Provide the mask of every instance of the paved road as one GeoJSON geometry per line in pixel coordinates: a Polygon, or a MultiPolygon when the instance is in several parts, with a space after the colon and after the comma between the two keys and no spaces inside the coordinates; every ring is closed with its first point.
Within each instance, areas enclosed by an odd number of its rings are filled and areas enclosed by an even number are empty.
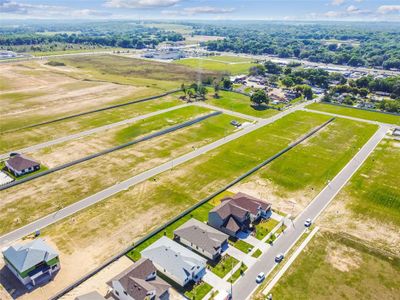
{"type": "Polygon", "coordinates": [[[201,155],[243,136],[277,120],[295,111],[300,110],[309,103],[305,102],[292,107],[269,118],[260,121],[221,139],[202,147],[156,167],[146,171],[114,185],[97,193],[46,216],[16,230],[6,234],[0,237],[0,247],[8,243],[21,238],[34,232],[35,230],[43,228],[73,214],[94,204],[122,191],[129,189],[132,186],[149,179],[176,166],[184,163],[201,155]]]}
{"type": "Polygon", "coordinates": [[[117,127],[122,125],[126,125],[132,123],[154,116],[175,110],[185,107],[189,106],[191,104],[183,104],[181,105],[175,106],[162,110],[160,110],[143,115],[138,116],[118,122],[99,127],[94,128],[89,130],[80,132],[42,143],[16,150],[11,151],[6,153],[0,154],[0,160],[8,157],[10,152],[14,152],[23,153],[33,152],[41,149],[47,147],[66,142],[71,140],[80,138],[96,133],[117,127]]]}
{"type": "Polygon", "coordinates": [[[308,218],[315,220],[363,163],[385,135],[389,128],[386,126],[381,126],[375,134],[371,138],[352,159],[337,175],[314,199],[298,217],[294,220],[293,225],[285,224],[290,225],[283,235],[275,242],[273,246],[269,249],[260,257],[259,262],[249,269],[245,274],[233,287],[233,299],[238,300],[243,300],[248,299],[257,287],[255,280],[258,273],[263,272],[267,274],[272,271],[275,265],[274,258],[278,253],[286,253],[298,239],[305,230],[304,221],[308,218]]]}

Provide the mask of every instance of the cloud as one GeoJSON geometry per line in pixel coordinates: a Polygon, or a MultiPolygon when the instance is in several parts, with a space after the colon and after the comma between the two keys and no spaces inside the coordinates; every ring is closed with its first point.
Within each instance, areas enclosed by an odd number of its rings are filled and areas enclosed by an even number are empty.
{"type": "Polygon", "coordinates": [[[344,0],[332,0],[331,3],[332,5],[337,6],[341,5],[346,1],[344,0]]]}
{"type": "Polygon", "coordinates": [[[104,4],[105,7],[120,8],[147,8],[166,7],[170,7],[175,5],[182,1],[183,0],[107,0],[104,4]]]}
{"type": "Polygon", "coordinates": [[[57,6],[43,5],[37,4],[39,5],[20,3],[15,1],[9,0],[0,0],[0,13],[19,14],[27,14],[32,10],[48,9],[61,8],[57,6]]]}
{"type": "Polygon", "coordinates": [[[201,6],[197,7],[192,7],[184,8],[184,12],[188,13],[189,14],[221,14],[230,13],[234,11],[234,9],[232,8],[227,8],[229,9],[224,8],[220,8],[207,6],[201,6]]]}
{"type": "Polygon", "coordinates": [[[357,6],[351,5],[347,7],[346,11],[350,13],[356,12],[360,10],[356,7],[357,6]]]}
{"type": "Polygon", "coordinates": [[[79,17],[83,18],[88,17],[108,17],[112,16],[112,13],[104,11],[101,11],[89,9],[83,9],[79,10],[76,10],[72,11],[71,15],[75,17],[79,17]]]}
{"type": "Polygon", "coordinates": [[[383,5],[378,8],[378,13],[382,14],[386,14],[399,13],[400,15],[400,5],[383,5]]]}

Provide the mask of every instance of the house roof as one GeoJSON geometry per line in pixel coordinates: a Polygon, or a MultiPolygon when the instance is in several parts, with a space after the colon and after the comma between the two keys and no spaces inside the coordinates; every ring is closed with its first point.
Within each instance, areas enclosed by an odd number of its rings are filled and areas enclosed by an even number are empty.
{"type": "Polygon", "coordinates": [[[271,204],[246,194],[242,193],[238,193],[232,197],[228,197],[221,200],[222,203],[229,203],[244,210],[248,211],[254,215],[258,213],[259,207],[263,210],[268,210],[271,208],[271,204]]]}
{"type": "Polygon", "coordinates": [[[75,300],[104,300],[106,299],[102,296],[96,291],[92,291],[92,292],[79,296],[76,297],[75,300]]]}
{"type": "Polygon", "coordinates": [[[240,231],[240,226],[238,225],[236,220],[235,220],[231,215],[227,221],[226,221],[222,227],[224,227],[231,231],[232,232],[238,232],[239,229],[240,231]]]}
{"type": "Polygon", "coordinates": [[[7,160],[7,165],[11,168],[17,171],[21,171],[26,169],[40,165],[39,163],[29,158],[25,157],[21,155],[16,155],[7,160]]]}
{"type": "Polygon", "coordinates": [[[240,219],[244,218],[248,212],[248,211],[236,205],[232,205],[229,201],[224,201],[219,205],[211,210],[210,212],[214,212],[218,214],[219,215],[221,219],[226,219],[230,216],[234,216],[240,219]]]}
{"type": "Polygon", "coordinates": [[[199,271],[206,267],[206,260],[195,253],[175,242],[165,236],[161,237],[161,238],[141,252],[142,256],[149,259],[157,265],[166,270],[178,278],[183,281],[194,271],[199,271]]]}
{"type": "Polygon", "coordinates": [[[24,245],[15,245],[11,246],[4,251],[3,250],[3,255],[12,265],[17,271],[21,273],[28,270],[43,261],[48,262],[54,258],[58,257],[58,253],[43,240],[39,238],[28,243],[24,245]]]}
{"type": "Polygon", "coordinates": [[[175,230],[174,234],[192,243],[200,248],[205,250],[210,253],[214,254],[219,247],[228,239],[228,235],[225,234],[197,220],[192,218],[175,230]]]}
{"type": "Polygon", "coordinates": [[[155,291],[158,298],[165,293],[170,287],[170,285],[160,279],[146,280],[148,276],[157,271],[151,260],[145,258],[141,258],[140,260],[131,266],[109,281],[107,284],[112,287],[112,281],[119,281],[122,286],[127,293],[133,298],[138,300],[145,299],[147,293],[151,291],[155,291]]]}

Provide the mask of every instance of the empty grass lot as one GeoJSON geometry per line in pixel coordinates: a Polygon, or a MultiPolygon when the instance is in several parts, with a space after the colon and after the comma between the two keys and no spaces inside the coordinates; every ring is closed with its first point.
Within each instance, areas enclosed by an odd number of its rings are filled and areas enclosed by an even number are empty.
{"type": "Polygon", "coordinates": [[[279,111],[272,109],[267,109],[263,107],[258,108],[251,105],[250,97],[240,94],[231,92],[219,91],[220,98],[214,98],[210,95],[208,96],[207,103],[226,109],[239,112],[245,114],[256,117],[269,117],[278,113],[279,111]]]}
{"type": "Polygon", "coordinates": [[[387,257],[376,252],[361,243],[348,240],[339,236],[318,233],[287,271],[271,292],[276,299],[391,299],[397,299],[400,292],[400,268],[399,259],[391,260],[387,257]]]}
{"type": "Polygon", "coordinates": [[[199,123],[154,139],[137,144],[79,164],[63,170],[0,192],[1,201],[0,206],[0,231],[3,233],[25,224],[93,194],[144,171],[154,167],[193,150],[192,147],[199,147],[221,138],[235,130],[233,126],[229,124],[230,116],[220,115],[205,120],[199,123]]]}
{"type": "Polygon", "coordinates": [[[339,106],[321,103],[314,103],[307,106],[306,108],[340,115],[349,116],[357,118],[369,120],[376,121],[384,123],[400,125],[400,116],[398,116],[376,112],[367,111],[354,108],[343,107],[339,106]]]}
{"type": "Polygon", "coordinates": [[[211,193],[280,150],[316,126],[321,124],[327,120],[327,116],[302,112],[296,112],[210,152],[160,175],[117,194],[54,225],[47,228],[44,233],[54,241],[61,250],[68,251],[78,251],[96,243],[96,251],[101,257],[119,250],[151,230],[211,193]],[[67,241],[74,240],[73,246],[67,241]],[[107,238],[113,235],[113,239],[107,238]]]}
{"type": "Polygon", "coordinates": [[[338,196],[338,201],[344,201],[357,217],[366,218],[372,218],[380,222],[389,222],[400,226],[400,187],[399,183],[400,169],[400,142],[386,137],[373,152],[355,175],[351,179],[347,186],[338,196]]]}
{"type": "Polygon", "coordinates": [[[233,75],[240,74],[248,73],[249,68],[255,64],[248,62],[230,62],[226,61],[218,60],[216,56],[211,58],[191,58],[179,60],[174,64],[179,65],[183,65],[191,67],[192,69],[201,70],[206,70],[220,72],[233,75]]]}
{"type": "Polygon", "coordinates": [[[337,118],[323,129],[306,141],[297,146],[288,153],[277,159],[257,173],[245,180],[244,185],[258,183],[254,188],[268,194],[267,199],[273,203],[275,208],[282,211],[295,214],[307,205],[316,195],[351,159],[368,140],[377,129],[376,125],[344,119],[337,118]],[[295,205],[291,204],[290,200],[295,201],[295,205]]]}
{"type": "Polygon", "coordinates": [[[227,255],[222,256],[221,260],[214,266],[211,266],[210,269],[212,272],[221,278],[224,278],[239,262],[238,260],[226,254],[227,255]]]}
{"type": "Polygon", "coordinates": [[[173,95],[169,96],[158,99],[122,107],[78,117],[71,119],[33,128],[9,132],[3,131],[0,135],[0,153],[11,151],[43,142],[71,134],[124,120],[155,111],[168,108],[182,103],[173,95]]]}

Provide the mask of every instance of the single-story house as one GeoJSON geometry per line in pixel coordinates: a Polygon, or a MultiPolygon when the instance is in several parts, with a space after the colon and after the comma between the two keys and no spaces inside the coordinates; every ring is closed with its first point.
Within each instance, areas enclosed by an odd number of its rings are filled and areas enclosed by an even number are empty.
{"type": "Polygon", "coordinates": [[[36,171],[40,169],[40,163],[37,162],[31,159],[18,154],[18,155],[13,156],[5,162],[5,164],[8,170],[16,176],[20,176],[36,171]]]}
{"type": "Polygon", "coordinates": [[[24,245],[15,245],[11,246],[2,252],[6,265],[15,276],[25,285],[36,285],[40,279],[49,278],[54,275],[54,273],[60,269],[60,265],[59,256],[57,252],[42,239],[38,238],[24,245]]]}
{"type": "Polygon", "coordinates": [[[170,285],[163,280],[157,277],[156,267],[154,265],[149,259],[141,258],[141,259],[108,282],[107,283],[112,289],[112,293],[117,299],[126,300],[144,300],[167,299],[169,298],[169,291],[170,285]]]}
{"type": "Polygon", "coordinates": [[[228,243],[227,241],[229,236],[204,223],[192,218],[178,228],[174,232],[174,239],[182,244],[187,246],[206,257],[212,260],[219,258],[221,254],[223,249],[228,243]]]}
{"type": "Polygon", "coordinates": [[[183,286],[192,281],[197,282],[202,278],[205,273],[206,267],[206,259],[191,251],[185,247],[170,239],[165,236],[161,237],[161,238],[141,252],[142,257],[146,258],[151,260],[158,270],[180,285],[183,286]]]}
{"type": "Polygon", "coordinates": [[[227,197],[221,200],[221,204],[211,210],[208,216],[208,224],[213,227],[231,236],[235,236],[240,232],[249,230],[252,223],[262,218],[267,218],[271,208],[271,204],[258,199],[249,195],[243,193],[239,193],[231,197],[227,197]]]}
{"type": "Polygon", "coordinates": [[[76,297],[75,300],[106,300],[105,298],[96,291],[93,291],[86,294],[82,295],[76,297]]]}

